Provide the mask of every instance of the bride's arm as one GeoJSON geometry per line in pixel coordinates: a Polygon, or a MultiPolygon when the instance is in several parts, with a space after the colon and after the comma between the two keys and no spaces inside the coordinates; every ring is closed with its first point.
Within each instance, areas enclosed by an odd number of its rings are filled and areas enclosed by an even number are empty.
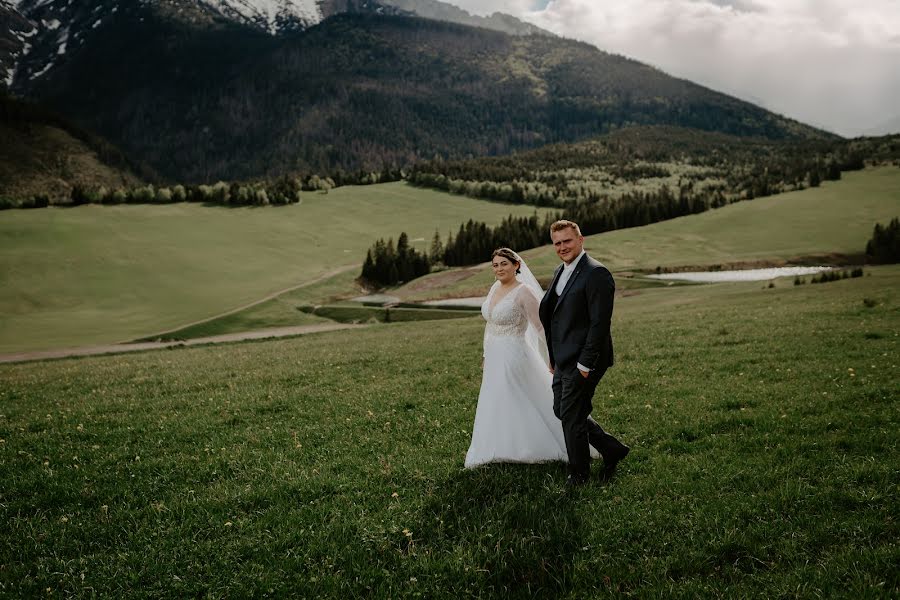
{"type": "Polygon", "coordinates": [[[535,291],[527,288],[518,293],[518,300],[526,315],[530,326],[535,332],[533,344],[536,344],[536,349],[541,358],[552,372],[549,362],[549,352],[547,346],[544,329],[539,316],[540,299],[535,291]]]}
{"type": "Polygon", "coordinates": [[[540,320],[539,311],[540,301],[532,291],[527,287],[518,294],[518,299],[520,304],[524,310],[530,324],[542,338],[544,335],[544,329],[540,320]]]}

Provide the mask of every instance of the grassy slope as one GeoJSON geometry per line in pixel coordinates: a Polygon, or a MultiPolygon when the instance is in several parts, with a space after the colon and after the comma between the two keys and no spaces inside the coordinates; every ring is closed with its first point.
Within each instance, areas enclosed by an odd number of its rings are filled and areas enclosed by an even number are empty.
{"type": "MultiPolygon", "coordinates": [[[[886,223],[900,213],[900,168],[884,167],[845,174],[840,182],[827,182],[820,187],[730,205],[723,208],[638,228],[627,229],[587,237],[585,245],[590,253],[616,271],[638,268],[652,269],[657,266],[710,265],[740,261],[787,259],[809,255],[833,253],[854,254],[863,252],[876,222],[886,223]]],[[[416,290],[423,282],[415,282],[397,294],[408,299],[423,299],[445,295],[462,296],[482,294],[493,279],[488,268],[477,275],[450,286],[420,291],[416,290]]],[[[549,246],[522,253],[537,277],[549,277],[560,261],[549,246]]]]}
{"type": "Polygon", "coordinates": [[[477,399],[482,322],[477,318],[431,323],[408,323],[283,340],[0,367],[0,519],[0,586],[13,597],[43,594],[129,596],[413,597],[509,595],[579,598],[625,593],[651,597],[896,597],[900,591],[898,560],[897,336],[900,325],[900,267],[883,267],[862,278],[820,285],[726,284],[650,290],[619,301],[614,320],[618,361],[597,390],[595,416],[634,448],[611,486],[592,484],[572,497],[563,490],[564,471],[557,465],[502,465],[469,472],[461,470],[477,399]]]}
{"type": "MultiPolygon", "coordinates": [[[[305,194],[300,206],[234,209],[183,204],[160,206],[95,206],[0,213],[0,352],[119,341],[153,333],[246,304],[267,294],[309,280],[340,266],[361,264],[367,248],[379,237],[396,237],[404,229],[412,240],[423,237],[429,244],[436,228],[444,235],[469,217],[494,223],[511,213],[528,216],[534,208],[489,203],[398,184],[340,188],[328,194],[305,194]]],[[[424,249],[426,241],[413,244],[424,249]]]]}
{"type": "Polygon", "coordinates": [[[27,128],[12,127],[0,121],[0,139],[4,140],[0,147],[0,197],[18,200],[29,198],[39,194],[47,194],[50,199],[68,198],[74,184],[81,184],[91,186],[103,185],[110,188],[140,184],[134,175],[103,163],[87,145],[60,128],[40,123],[30,123],[27,128]]]}

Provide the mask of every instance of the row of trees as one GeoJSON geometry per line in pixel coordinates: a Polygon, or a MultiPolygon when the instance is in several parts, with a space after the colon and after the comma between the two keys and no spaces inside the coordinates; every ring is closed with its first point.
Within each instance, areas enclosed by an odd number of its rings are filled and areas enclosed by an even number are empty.
{"type": "Polygon", "coordinates": [[[212,204],[237,206],[256,205],[285,205],[299,202],[302,183],[299,178],[282,177],[275,181],[251,183],[233,183],[218,182],[212,185],[185,186],[180,184],[169,187],[156,187],[151,184],[127,190],[123,189],[91,188],[75,185],[71,197],[72,205],[91,204],[164,204],[180,202],[196,202],[212,204]]]}
{"type": "Polygon", "coordinates": [[[493,250],[499,247],[508,247],[518,251],[525,250],[549,243],[549,228],[554,219],[548,214],[542,221],[536,214],[529,217],[515,217],[511,215],[505,219],[497,226],[492,228],[484,223],[471,220],[461,225],[455,236],[450,234],[443,247],[442,262],[448,266],[463,266],[488,261],[493,250]]]}
{"type": "Polygon", "coordinates": [[[461,266],[487,261],[494,249],[505,246],[518,250],[524,250],[547,243],[551,224],[555,218],[548,214],[542,220],[535,214],[529,217],[515,217],[511,215],[494,228],[484,223],[471,220],[461,225],[455,235],[451,232],[444,243],[436,230],[428,252],[420,252],[411,247],[406,232],[401,233],[395,246],[392,239],[380,239],[368,250],[360,276],[368,283],[380,286],[391,286],[403,283],[429,273],[434,265],[461,266]]]}
{"type": "Polygon", "coordinates": [[[403,231],[399,236],[395,248],[392,237],[387,240],[379,239],[368,251],[363,266],[361,276],[367,282],[381,286],[391,286],[406,282],[429,273],[431,269],[431,261],[427,255],[416,250],[410,246],[407,234],[403,231]]]}
{"type": "Polygon", "coordinates": [[[553,221],[564,218],[577,222],[586,236],[622,228],[634,227],[705,211],[724,204],[726,200],[720,195],[715,197],[711,204],[683,194],[676,195],[666,186],[655,192],[636,192],[611,201],[591,203],[569,202],[560,212],[547,213],[542,220],[535,214],[529,217],[508,217],[493,229],[484,223],[471,220],[461,225],[455,237],[451,234],[442,248],[441,261],[448,266],[460,266],[486,261],[494,248],[505,246],[521,251],[548,244],[549,228],[553,221]]]}
{"type": "MultiPolygon", "coordinates": [[[[863,268],[859,267],[851,271],[843,270],[837,270],[825,271],[812,277],[811,284],[827,283],[844,279],[861,277],[865,274],[863,268]]],[[[794,286],[806,284],[806,279],[798,276],[794,280],[794,286]]]]}
{"type": "Polygon", "coordinates": [[[381,171],[368,172],[364,171],[350,173],[340,170],[328,176],[321,176],[317,174],[282,176],[276,179],[253,182],[218,182],[214,184],[157,186],[150,184],[128,188],[97,185],[75,184],[67,197],[53,197],[48,194],[40,194],[24,199],[15,199],[0,196],[0,209],[25,208],[41,208],[53,205],[66,206],[76,206],[86,204],[165,204],[177,202],[195,202],[220,205],[245,206],[285,205],[300,202],[300,191],[318,191],[327,193],[331,189],[345,185],[367,185],[401,180],[405,174],[401,169],[386,168],[381,171]]]}
{"type": "MultiPolygon", "coordinates": [[[[662,166],[649,164],[631,169],[622,169],[616,166],[605,168],[596,166],[581,170],[573,169],[555,173],[540,172],[531,177],[502,181],[454,178],[443,173],[420,169],[413,170],[407,178],[412,184],[471,197],[511,203],[548,207],[562,207],[572,203],[595,203],[617,197],[622,189],[640,189],[644,178],[655,179],[657,188],[671,184],[667,181],[675,178],[676,174],[662,166]]],[[[843,165],[831,159],[812,160],[808,162],[800,161],[788,168],[784,165],[733,166],[728,170],[722,168],[704,171],[700,178],[687,174],[677,178],[677,186],[682,194],[690,196],[695,201],[710,204],[756,198],[793,190],[819,186],[823,180],[840,180],[843,165]],[[697,181],[720,180],[717,185],[696,185],[697,181]]]]}
{"type": "Polygon", "coordinates": [[[900,263],[900,219],[894,217],[887,226],[876,224],[874,228],[873,236],[868,242],[866,246],[866,258],[868,262],[876,264],[891,264],[900,263]]]}

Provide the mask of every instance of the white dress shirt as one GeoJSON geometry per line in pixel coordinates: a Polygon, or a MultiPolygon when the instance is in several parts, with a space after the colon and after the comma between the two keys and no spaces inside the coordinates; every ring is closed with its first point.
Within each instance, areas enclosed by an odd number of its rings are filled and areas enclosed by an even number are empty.
{"type": "Polygon", "coordinates": [[[567,264],[564,264],[562,272],[557,283],[555,290],[557,296],[561,296],[564,289],[578,263],[587,252],[583,250],[574,260],[567,264]]]}
{"type": "MultiPolygon", "coordinates": [[[[557,296],[561,296],[566,285],[574,272],[575,268],[586,252],[583,250],[574,260],[567,264],[564,264],[562,273],[561,273],[555,289],[557,296]]],[[[592,371],[592,370],[577,362],[577,368],[581,371],[586,373],[592,371]]]]}

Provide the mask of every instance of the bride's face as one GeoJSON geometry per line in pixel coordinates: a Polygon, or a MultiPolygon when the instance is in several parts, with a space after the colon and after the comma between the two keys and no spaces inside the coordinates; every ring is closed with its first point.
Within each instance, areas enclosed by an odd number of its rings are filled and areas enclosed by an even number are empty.
{"type": "Polygon", "coordinates": [[[508,283],[515,280],[516,271],[518,267],[517,263],[513,262],[506,258],[501,256],[495,256],[492,261],[492,266],[496,279],[502,283],[508,283]]]}

